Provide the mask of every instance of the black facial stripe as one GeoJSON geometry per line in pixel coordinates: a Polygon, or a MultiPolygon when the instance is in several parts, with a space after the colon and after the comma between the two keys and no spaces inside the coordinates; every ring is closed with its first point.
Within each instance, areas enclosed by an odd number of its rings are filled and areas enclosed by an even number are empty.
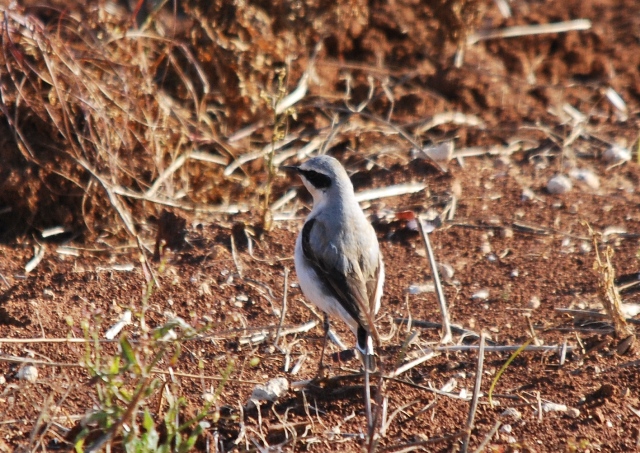
{"type": "Polygon", "coordinates": [[[313,170],[307,170],[299,169],[298,171],[315,187],[318,189],[326,189],[330,187],[332,182],[330,177],[321,173],[317,172],[313,170]]]}

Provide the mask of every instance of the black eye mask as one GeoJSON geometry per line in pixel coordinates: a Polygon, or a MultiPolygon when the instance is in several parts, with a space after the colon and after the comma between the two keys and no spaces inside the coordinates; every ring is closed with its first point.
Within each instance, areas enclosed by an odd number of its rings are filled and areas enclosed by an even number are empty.
{"type": "Polygon", "coordinates": [[[330,177],[321,173],[317,172],[313,170],[308,170],[298,169],[299,173],[305,177],[314,187],[321,190],[326,189],[330,187],[332,182],[330,177]]]}

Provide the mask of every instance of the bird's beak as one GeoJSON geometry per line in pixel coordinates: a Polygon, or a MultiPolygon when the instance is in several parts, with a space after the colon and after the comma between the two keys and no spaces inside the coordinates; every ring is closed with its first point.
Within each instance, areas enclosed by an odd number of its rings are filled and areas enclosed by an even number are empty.
{"type": "Polygon", "coordinates": [[[279,168],[285,171],[294,172],[298,173],[299,171],[299,167],[297,166],[279,166],[279,168]]]}

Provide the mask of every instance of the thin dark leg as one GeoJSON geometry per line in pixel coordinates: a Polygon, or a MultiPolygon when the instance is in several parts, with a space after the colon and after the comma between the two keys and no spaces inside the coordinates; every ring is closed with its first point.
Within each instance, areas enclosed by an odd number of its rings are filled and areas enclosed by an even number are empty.
{"type": "Polygon", "coordinates": [[[364,397],[365,401],[365,411],[369,436],[371,436],[373,431],[373,422],[371,400],[370,372],[368,365],[365,364],[364,369],[365,393],[364,397]]]}
{"type": "Polygon", "coordinates": [[[330,325],[329,321],[329,317],[325,312],[324,317],[323,325],[325,334],[324,337],[323,346],[317,375],[322,377],[324,368],[324,359],[327,343],[328,341],[330,325]]]}

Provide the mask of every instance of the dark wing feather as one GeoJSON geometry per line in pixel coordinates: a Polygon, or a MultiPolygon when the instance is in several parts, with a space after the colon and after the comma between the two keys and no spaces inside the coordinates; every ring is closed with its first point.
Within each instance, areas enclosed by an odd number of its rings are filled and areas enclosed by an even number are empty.
{"type": "Polygon", "coordinates": [[[376,293],[378,286],[380,276],[381,266],[381,257],[379,257],[377,265],[369,279],[367,279],[366,283],[366,287],[368,296],[369,306],[371,313],[373,313],[375,308],[376,302],[376,293]]]}
{"type": "Polygon", "coordinates": [[[353,267],[354,263],[349,263],[350,268],[348,272],[344,273],[331,264],[326,262],[316,254],[310,244],[311,232],[316,224],[317,220],[314,217],[305,223],[302,233],[302,247],[304,255],[307,260],[330,293],[365,331],[369,331],[367,316],[361,311],[369,307],[369,298],[365,293],[368,287],[363,286],[357,277],[357,273],[353,267]]]}

